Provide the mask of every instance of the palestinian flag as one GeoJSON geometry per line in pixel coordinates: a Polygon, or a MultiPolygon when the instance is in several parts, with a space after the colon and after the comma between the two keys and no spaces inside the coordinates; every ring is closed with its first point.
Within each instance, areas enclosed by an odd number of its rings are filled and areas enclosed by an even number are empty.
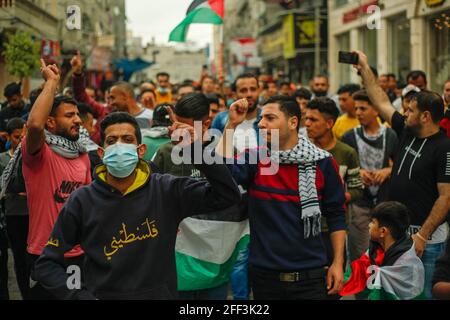
{"type": "Polygon", "coordinates": [[[420,300],[425,299],[424,292],[424,285],[425,277],[423,264],[416,254],[414,245],[409,237],[405,237],[397,242],[386,252],[377,244],[372,242],[370,248],[360,259],[353,262],[350,269],[346,272],[345,277],[346,281],[343,288],[339,294],[343,296],[353,295],[359,293],[363,293],[370,300],[420,300]]]}
{"type": "Polygon", "coordinates": [[[220,286],[228,282],[230,274],[236,260],[239,251],[247,246],[249,242],[249,226],[248,219],[238,222],[234,221],[206,220],[194,218],[188,218],[183,220],[179,227],[179,231],[176,242],[176,262],[179,291],[186,291],[208,289],[220,286]]]}
{"type": "Polygon", "coordinates": [[[189,28],[189,25],[193,23],[216,24],[216,25],[223,24],[224,12],[224,0],[194,0],[189,7],[187,11],[185,19],[172,31],[169,37],[169,41],[185,42],[187,33],[189,28]]]}

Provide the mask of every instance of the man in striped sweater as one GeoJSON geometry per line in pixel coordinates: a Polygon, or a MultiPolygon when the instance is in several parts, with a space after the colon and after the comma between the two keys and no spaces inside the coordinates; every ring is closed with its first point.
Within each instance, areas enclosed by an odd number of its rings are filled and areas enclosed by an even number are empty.
{"type": "MultiPolygon", "coordinates": [[[[255,299],[326,299],[328,294],[336,294],[343,285],[343,268],[346,227],[345,220],[345,200],[344,189],[337,165],[329,153],[316,147],[305,138],[298,134],[301,118],[300,109],[296,101],[288,97],[275,96],[267,101],[262,112],[262,117],[258,125],[269,147],[244,151],[238,160],[228,166],[235,180],[249,190],[250,245],[250,277],[255,299]],[[334,255],[333,263],[327,268],[327,254],[321,235],[320,221],[322,215],[327,218],[334,255]]],[[[229,160],[233,157],[232,138],[236,127],[245,119],[249,103],[244,99],[236,102],[230,107],[228,123],[215,151],[229,160]]]]}

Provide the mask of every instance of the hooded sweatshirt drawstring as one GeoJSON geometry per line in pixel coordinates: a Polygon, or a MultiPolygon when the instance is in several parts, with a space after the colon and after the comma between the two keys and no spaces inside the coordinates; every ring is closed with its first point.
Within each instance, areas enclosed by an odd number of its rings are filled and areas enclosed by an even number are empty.
{"type": "Polygon", "coordinates": [[[407,156],[410,151],[410,150],[416,139],[415,137],[409,146],[406,150],[405,154],[400,165],[397,175],[399,175],[401,171],[405,160],[407,156]]]}
{"type": "Polygon", "coordinates": [[[416,154],[414,159],[410,167],[409,176],[409,180],[411,180],[412,170],[415,162],[420,154],[420,153],[422,150],[428,139],[425,139],[421,146],[419,150],[416,154]]]}
{"type": "MultiPolygon", "coordinates": [[[[411,164],[409,174],[409,180],[411,180],[412,172],[413,167],[420,153],[428,140],[429,139],[425,139],[422,144],[419,150],[415,154],[415,156],[411,164]]],[[[411,149],[413,145],[416,140],[416,138],[413,139],[413,140],[406,150],[405,154],[400,165],[397,175],[399,175],[400,174],[407,156],[411,150],[411,149]]]]}

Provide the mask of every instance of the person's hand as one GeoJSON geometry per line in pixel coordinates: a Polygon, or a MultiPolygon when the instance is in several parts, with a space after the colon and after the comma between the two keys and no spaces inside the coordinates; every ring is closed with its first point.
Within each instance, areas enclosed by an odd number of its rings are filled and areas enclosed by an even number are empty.
{"type": "Polygon", "coordinates": [[[248,99],[240,99],[235,102],[230,106],[229,110],[229,114],[228,127],[232,127],[233,129],[235,128],[244,121],[247,115],[249,104],[247,100],[248,99]]]}
{"type": "Polygon", "coordinates": [[[390,176],[392,171],[392,168],[385,168],[375,171],[373,174],[373,183],[376,185],[380,185],[384,183],[390,176]]]}
{"type": "Polygon", "coordinates": [[[76,74],[80,74],[82,73],[83,65],[82,57],[81,56],[80,51],[77,51],[77,53],[71,60],[72,71],[76,74]]]}
{"type": "Polygon", "coordinates": [[[353,66],[353,67],[359,71],[361,71],[361,69],[368,67],[370,67],[369,64],[367,56],[363,52],[356,50],[352,52],[355,53],[358,55],[358,64],[353,66]]]}
{"type": "Polygon", "coordinates": [[[169,135],[172,139],[172,143],[181,147],[185,147],[193,143],[198,140],[198,136],[196,131],[194,127],[184,123],[179,122],[176,117],[173,111],[170,107],[166,107],[167,112],[168,110],[169,117],[172,123],[172,124],[169,128],[169,135]]]}
{"type": "Polygon", "coordinates": [[[421,258],[426,247],[426,241],[425,241],[420,237],[416,234],[415,234],[411,236],[411,237],[414,242],[415,246],[416,254],[419,258],[421,258]]]}
{"type": "Polygon", "coordinates": [[[351,199],[351,194],[349,192],[345,192],[345,202],[348,203],[351,199]]]}
{"type": "Polygon", "coordinates": [[[327,285],[328,295],[335,295],[339,293],[342,289],[344,284],[344,274],[342,265],[337,264],[333,263],[328,270],[327,279],[327,285]]]}
{"type": "Polygon", "coordinates": [[[363,169],[360,170],[360,176],[361,174],[362,181],[365,186],[372,186],[373,184],[373,174],[371,171],[363,169]]]}
{"type": "Polygon", "coordinates": [[[41,61],[41,66],[40,70],[43,77],[47,82],[50,81],[54,81],[59,83],[60,77],[60,72],[57,66],[54,64],[46,66],[45,62],[42,58],[41,61]]]}

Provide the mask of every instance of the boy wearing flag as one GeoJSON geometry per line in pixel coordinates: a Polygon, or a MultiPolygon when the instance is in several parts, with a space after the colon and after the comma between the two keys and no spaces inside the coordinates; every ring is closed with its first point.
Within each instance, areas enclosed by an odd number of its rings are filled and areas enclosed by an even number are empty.
{"type": "Polygon", "coordinates": [[[368,300],[403,300],[422,299],[424,287],[424,266],[416,254],[414,244],[407,232],[410,221],[407,207],[397,202],[385,202],[374,208],[372,212],[372,220],[369,226],[370,241],[369,250],[358,260],[354,261],[345,276],[346,281],[343,288],[340,292],[341,297],[360,293],[367,296],[368,300]]]}

